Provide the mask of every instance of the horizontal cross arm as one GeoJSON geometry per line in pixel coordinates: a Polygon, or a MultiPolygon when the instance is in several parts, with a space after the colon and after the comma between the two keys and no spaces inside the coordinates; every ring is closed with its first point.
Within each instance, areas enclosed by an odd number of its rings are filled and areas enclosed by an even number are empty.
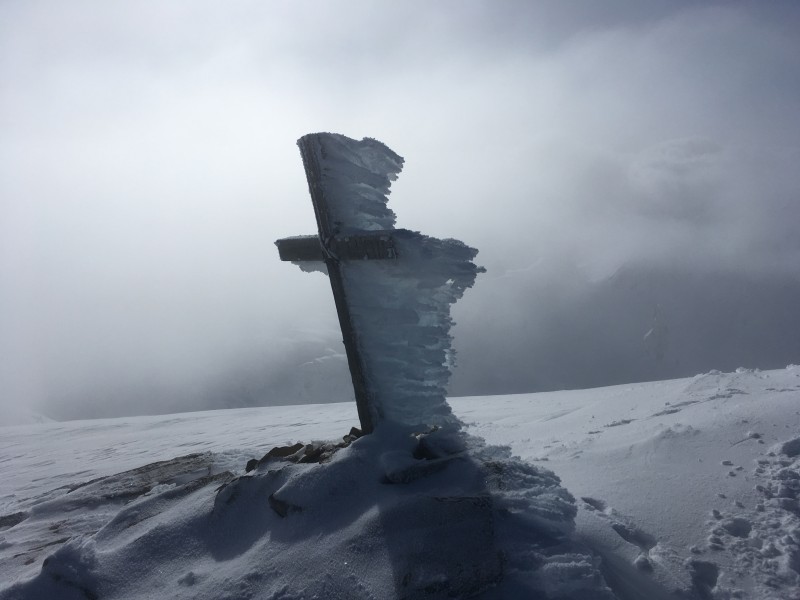
{"type": "Polygon", "coordinates": [[[318,236],[298,236],[281,239],[275,242],[278,248],[280,259],[284,261],[302,262],[309,261],[323,261],[328,257],[339,260],[350,261],[370,259],[375,260],[383,260],[397,258],[394,242],[389,232],[383,231],[375,232],[364,232],[358,235],[336,237],[328,240],[326,251],[318,236]]]}
{"type": "Polygon", "coordinates": [[[276,240],[275,244],[278,248],[280,260],[285,261],[324,261],[324,254],[318,236],[314,235],[307,236],[298,236],[276,240]]]}

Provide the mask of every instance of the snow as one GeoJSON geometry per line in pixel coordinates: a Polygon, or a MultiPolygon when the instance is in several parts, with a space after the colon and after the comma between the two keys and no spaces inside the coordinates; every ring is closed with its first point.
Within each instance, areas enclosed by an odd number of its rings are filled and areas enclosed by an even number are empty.
{"type": "Polygon", "coordinates": [[[398,429],[378,430],[373,435],[347,441],[324,463],[306,461],[315,445],[298,445],[299,460],[266,457],[246,473],[232,467],[235,454],[196,453],[65,487],[17,504],[4,521],[9,527],[2,547],[11,555],[2,568],[14,579],[13,570],[33,565],[32,555],[45,554],[38,576],[0,592],[0,598],[100,597],[149,598],[162,594],[180,598],[390,598],[400,594],[406,597],[468,597],[481,592],[495,593],[512,585],[521,590],[562,589],[561,580],[568,572],[570,589],[595,591],[605,590],[592,556],[569,543],[575,510],[573,499],[553,474],[511,457],[507,449],[487,447],[477,438],[440,429],[410,437],[398,429]],[[530,569],[530,564],[543,564],[548,568],[530,569]]]}
{"type": "MultiPolygon", "coordinates": [[[[580,537],[602,556],[624,557],[625,568],[638,560],[651,578],[667,590],[696,588],[692,582],[693,565],[710,564],[719,572],[713,598],[800,598],[799,512],[796,503],[797,489],[781,483],[800,473],[798,458],[785,455],[800,434],[800,372],[790,366],[787,370],[761,372],[742,369],[730,374],[712,372],[689,379],[536,395],[541,401],[521,412],[511,408],[530,396],[497,398],[508,405],[510,419],[492,422],[482,409],[455,411],[489,442],[509,444],[523,459],[543,461],[560,476],[566,488],[583,501],[576,521],[580,537]],[[735,535],[751,527],[747,536],[735,535]]],[[[468,404],[482,399],[464,399],[468,404]]]]}
{"type": "Polygon", "coordinates": [[[363,437],[338,450],[323,464],[267,460],[246,474],[246,461],[294,441],[339,440],[357,420],[353,403],[261,408],[5,427],[0,429],[0,598],[378,598],[443,596],[481,590],[484,598],[556,597],[602,598],[605,583],[621,598],[797,599],[800,587],[800,367],[772,371],[712,372],[686,379],[563,392],[449,399],[456,416],[466,423],[465,433],[435,433],[413,439],[399,432],[363,437]],[[461,577],[452,577],[456,564],[462,564],[461,577]],[[446,517],[451,538],[442,534],[446,517]]]}

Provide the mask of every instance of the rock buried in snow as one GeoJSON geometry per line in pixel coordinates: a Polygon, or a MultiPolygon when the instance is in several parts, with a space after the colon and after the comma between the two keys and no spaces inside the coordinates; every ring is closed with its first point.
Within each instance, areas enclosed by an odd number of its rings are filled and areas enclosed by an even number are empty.
{"type": "Polygon", "coordinates": [[[362,435],[357,428],[353,427],[348,435],[343,436],[343,442],[336,444],[325,442],[316,442],[308,444],[298,443],[291,445],[274,447],[259,460],[253,459],[248,460],[245,467],[245,472],[248,473],[263,465],[282,460],[294,463],[315,463],[326,462],[337,450],[348,446],[362,435]]]}
{"type": "Polygon", "coordinates": [[[351,443],[362,436],[363,432],[359,428],[351,427],[350,432],[343,437],[343,441],[348,444],[351,443]]]}
{"type": "Polygon", "coordinates": [[[266,462],[273,458],[286,458],[292,456],[305,446],[301,443],[295,443],[297,444],[286,446],[280,446],[272,448],[259,462],[260,463],[266,462]]]}
{"type": "Polygon", "coordinates": [[[268,497],[268,502],[270,506],[279,516],[283,518],[289,515],[289,514],[302,511],[301,507],[283,501],[275,497],[274,493],[268,497]]]}
{"type": "Polygon", "coordinates": [[[28,518],[28,513],[19,511],[11,514],[0,516],[0,529],[9,528],[13,527],[28,518]]]}
{"type": "MultiPolygon", "coordinates": [[[[74,551],[81,540],[89,540],[91,544],[115,540],[119,532],[133,531],[152,523],[166,506],[178,505],[201,490],[213,493],[214,489],[235,477],[212,452],[202,452],[151,463],[115,474],[63,486],[50,493],[48,499],[39,499],[28,511],[13,513],[0,519],[0,550],[5,549],[4,537],[7,532],[17,535],[11,559],[23,565],[42,565],[39,581],[48,581],[54,577],[63,578],[58,592],[34,592],[43,589],[39,583],[21,593],[13,587],[0,590],[0,599],[84,598],[68,590],[71,572],[78,568],[75,563],[85,554],[74,551]],[[48,528],[43,527],[43,521],[52,523],[48,528]],[[68,547],[63,553],[60,548],[66,543],[68,547]]],[[[11,581],[0,581],[0,589],[11,585],[11,581]]],[[[91,592],[92,586],[86,580],[82,585],[91,592]]]]}

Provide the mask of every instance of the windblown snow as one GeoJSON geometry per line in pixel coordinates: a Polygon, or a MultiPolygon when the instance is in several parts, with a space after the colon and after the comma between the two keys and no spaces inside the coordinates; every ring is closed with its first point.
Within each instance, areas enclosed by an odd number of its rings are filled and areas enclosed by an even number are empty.
{"type": "Polygon", "coordinates": [[[786,600],[800,598],[800,366],[774,371],[710,372],[693,378],[568,392],[450,399],[455,415],[466,423],[464,435],[385,441],[358,438],[321,463],[268,459],[247,473],[245,463],[278,446],[340,438],[357,421],[353,404],[278,407],[5,427],[0,430],[0,599],[79,598],[403,598],[402,583],[428,592],[405,597],[438,597],[457,591],[438,571],[450,557],[464,565],[463,586],[486,580],[485,598],[597,598],[606,584],[620,600],[668,598],[786,600]],[[445,540],[436,540],[438,514],[458,515],[465,529],[445,540]],[[497,503],[430,501],[433,487],[441,498],[489,495],[497,503]],[[501,550],[479,567],[467,560],[477,545],[501,550]],[[427,502],[424,524],[407,518],[406,506],[427,502]],[[470,528],[492,510],[491,530],[470,528]],[[470,458],[436,460],[435,454],[454,457],[467,444],[470,458]],[[430,555],[429,543],[439,544],[445,558],[430,555]]]}

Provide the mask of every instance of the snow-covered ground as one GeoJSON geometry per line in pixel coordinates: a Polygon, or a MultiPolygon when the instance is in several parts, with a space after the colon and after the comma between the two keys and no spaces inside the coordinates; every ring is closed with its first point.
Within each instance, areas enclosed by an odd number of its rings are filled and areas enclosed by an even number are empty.
{"type": "Polygon", "coordinates": [[[486,448],[469,438],[476,461],[407,460],[401,440],[358,439],[324,464],[263,463],[245,476],[245,464],[275,447],[317,440],[340,440],[357,421],[355,405],[345,404],[258,408],[104,420],[45,423],[0,428],[0,598],[370,598],[466,595],[472,587],[454,588],[436,576],[436,557],[414,540],[450,531],[449,554],[470,557],[470,546],[493,543],[506,554],[487,555],[485,566],[466,563],[465,585],[494,582],[485,597],[528,597],[501,580],[529,567],[538,573],[535,585],[551,597],[582,598],[605,597],[597,569],[619,598],[800,599],[800,366],[781,370],[702,374],[693,378],[577,391],[450,399],[455,414],[467,424],[467,433],[487,440],[486,448]],[[473,529],[489,512],[478,500],[489,492],[502,510],[536,516],[525,521],[496,522],[493,532],[473,529]],[[437,478],[436,500],[411,492],[437,478]],[[463,530],[441,530],[442,517],[458,514],[463,530]],[[522,461],[513,462],[497,446],[508,446],[522,461]],[[487,465],[499,468],[497,481],[485,477],[487,465]],[[408,566],[422,562],[432,565],[426,574],[408,566]],[[415,527],[406,512],[427,516],[415,527]],[[575,531],[568,525],[576,507],[575,531]],[[561,477],[562,489],[546,470],[561,477]]]}

